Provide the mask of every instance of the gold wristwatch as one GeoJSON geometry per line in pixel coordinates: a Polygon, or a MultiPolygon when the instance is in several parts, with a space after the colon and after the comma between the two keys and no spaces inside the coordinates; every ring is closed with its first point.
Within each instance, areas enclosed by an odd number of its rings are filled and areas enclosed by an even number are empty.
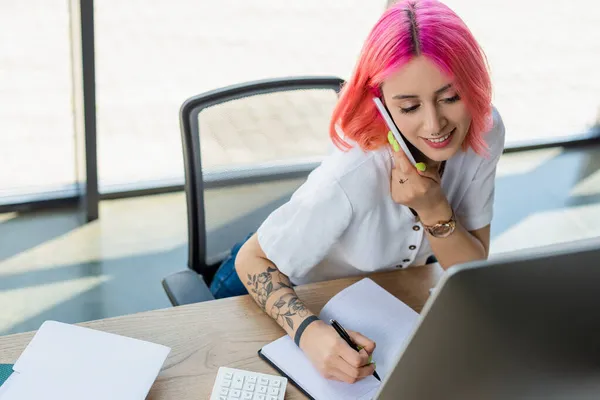
{"type": "Polygon", "coordinates": [[[433,225],[427,226],[429,225],[422,224],[425,230],[430,233],[433,237],[440,238],[445,238],[449,236],[454,232],[456,225],[455,216],[453,211],[451,218],[447,221],[441,221],[433,225]]]}

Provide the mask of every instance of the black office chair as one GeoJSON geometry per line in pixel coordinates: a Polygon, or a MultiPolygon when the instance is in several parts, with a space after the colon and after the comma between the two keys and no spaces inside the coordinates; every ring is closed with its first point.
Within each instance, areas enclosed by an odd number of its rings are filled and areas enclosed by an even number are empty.
{"type": "MultiPolygon", "coordinates": [[[[174,306],[205,301],[214,299],[208,287],[219,265],[229,255],[227,250],[251,232],[255,231],[269,213],[285,202],[290,196],[284,196],[269,203],[238,220],[234,220],[226,229],[220,229],[207,235],[204,197],[206,187],[233,185],[241,183],[261,182],[307,176],[318,164],[315,160],[292,163],[265,163],[254,168],[247,166],[243,168],[229,167],[206,172],[202,170],[201,151],[200,113],[212,107],[234,101],[259,95],[270,95],[277,92],[299,91],[314,92],[332,91],[337,96],[343,82],[341,78],[327,76],[268,79],[239,84],[207,92],[186,100],[180,110],[180,119],[185,175],[185,186],[188,220],[188,268],[164,278],[162,284],[171,302],[174,306]]],[[[319,113],[320,104],[307,104],[304,100],[302,114],[319,113]]],[[[253,114],[260,114],[266,110],[252,109],[253,114]]],[[[273,118],[285,119],[287,115],[278,115],[273,118]]],[[[224,121],[232,125],[228,116],[224,121]]],[[[310,115],[304,115],[306,119],[310,120],[310,115]]],[[[326,130],[319,129],[326,136],[326,130]]]]}

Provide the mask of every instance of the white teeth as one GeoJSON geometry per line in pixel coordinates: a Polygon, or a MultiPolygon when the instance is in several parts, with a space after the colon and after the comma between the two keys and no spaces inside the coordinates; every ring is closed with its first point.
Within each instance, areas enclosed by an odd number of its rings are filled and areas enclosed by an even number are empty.
{"type": "Polygon", "coordinates": [[[434,143],[440,143],[446,140],[451,135],[453,131],[452,131],[443,137],[435,139],[426,139],[434,143]]]}

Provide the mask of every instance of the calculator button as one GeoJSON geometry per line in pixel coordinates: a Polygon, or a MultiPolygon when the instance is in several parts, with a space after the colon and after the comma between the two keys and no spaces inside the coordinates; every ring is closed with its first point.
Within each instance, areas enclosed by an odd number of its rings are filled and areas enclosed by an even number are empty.
{"type": "Polygon", "coordinates": [[[254,400],[266,400],[266,396],[263,394],[255,394],[254,400]]]}
{"type": "Polygon", "coordinates": [[[267,387],[265,386],[259,385],[257,388],[257,392],[262,394],[266,394],[267,392],[267,387]]]}
{"type": "Polygon", "coordinates": [[[270,385],[272,387],[280,388],[281,386],[281,381],[279,380],[273,379],[275,380],[271,380],[270,385]]]}
{"type": "Polygon", "coordinates": [[[230,380],[223,380],[221,386],[229,388],[231,385],[232,381],[230,380]]]}
{"type": "Polygon", "coordinates": [[[278,400],[278,397],[276,396],[268,396],[267,400],[278,400]]]}
{"type": "Polygon", "coordinates": [[[272,387],[268,389],[268,394],[270,395],[277,396],[279,393],[279,389],[277,388],[272,387]]]}
{"type": "Polygon", "coordinates": [[[247,391],[253,392],[255,388],[255,385],[251,383],[247,382],[244,386],[244,388],[243,389],[247,391]]]}
{"type": "Polygon", "coordinates": [[[225,396],[219,396],[219,400],[227,400],[227,397],[225,396]]]}
{"type": "Polygon", "coordinates": [[[232,397],[238,399],[236,398],[240,398],[241,394],[242,393],[238,390],[231,390],[230,395],[232,397]]]}
{"type": "Polygon", "coordinates": [[[249,376],[246,378],[246,382],[253,383],[251,384],[256,384],[257,379],[256,376],[249,376]]]}
{"type": "Polygon", "coordinates": [[[269,381],[267,378],[262,377],[260,378],[259,379],[259,383],[262,385],[268,385],[269,381]]]}
{"type": "Polygon", "coordinates": [[[233,388],[238,389],[242,389],[243,387],[244,377],[240,375],[236,375],[233,380],[232,385],[233,388]]]}
{"type": "Polygon", "coordinates": [[[227,379],[231,380],[233,377],[233,373],[229,372],[225,372],[224,377],[226,379],[227,379]]]}
{"type": "Polygon", "coordinates": [[[252,392],[244,391],[241,398],[244,400],[252,400],[253,396],[253,394],[252,392]]]}
{"type": "Polygon", "coordinates": [[[228,392],[229,394],[229,389],[225,388],[221,388],[220,392],[218,393],[223,396],[227,396],[228,392]]]}

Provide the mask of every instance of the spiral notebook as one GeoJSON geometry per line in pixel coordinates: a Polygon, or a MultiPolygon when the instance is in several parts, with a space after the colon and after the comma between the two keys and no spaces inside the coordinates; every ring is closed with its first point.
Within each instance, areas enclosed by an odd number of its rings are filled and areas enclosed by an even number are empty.
{"type": "MultiPolygon", "coordinates": [[[[318,317],[325,321],[336,319],[345,328],[359,332],[376,342],[376,348],[373,354],[373,359],[376,363],[378,373],[383,381],[392,368],[409,335],[417,323],[419,315],[404,303],[392,295],[369,278],[365,278],[343,290],[331,299],[324,307],[318,317]]],[[[350,384],[324,379],[289,336],[284,336],[264,346],[258,354],[276,369],[312,400],[368,400],[374,396],[381,383],[372,376],[365,378],[354,384],[350,384]]]]}

